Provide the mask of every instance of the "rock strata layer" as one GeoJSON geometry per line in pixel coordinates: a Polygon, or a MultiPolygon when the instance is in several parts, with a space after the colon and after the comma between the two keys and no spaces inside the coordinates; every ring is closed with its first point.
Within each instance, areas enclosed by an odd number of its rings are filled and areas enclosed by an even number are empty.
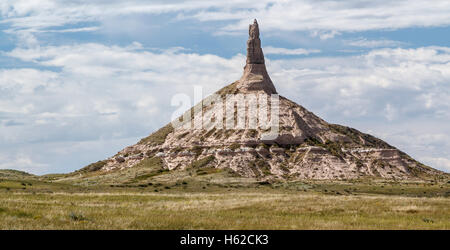
{"type": "MultiPolygon", "coordinates": [[[[328,123],[303,107],[281,96],[279,102],[279,132],[276,138],[269,141],[262,139],[266,129],[248,127],[247,121],[244,128],[237,129],[223,128],[193,129],[173,128],[170,123],[134,145],[127,147],[111,157],[103,161],[99,171],[108,171],[132,168],[144,160],[158,158],[167,170],[180,170],[198,167],[207,167],[229,169],[242,176],[263,179],[355,179],[369,176],[390,179],[419,179],[442,175],[443,173],[418,162],[403,152],[381,140],[352,128],[328,123]]],[[[261,99],[277,93],[267,72],[259,34],[258,24],[256,20],[249,26],[249,38],[247,42],[247,59],[242,78],[215,93],[219,95],[257,93],[261,99]]],[[[205,118],[201,115],[209,112],[216,113],[215,106],[202,107],[203,113],[188,114],[195,122],[205,118]]],[[[246,105],[241,111],[250,109],[246,105]]]]}

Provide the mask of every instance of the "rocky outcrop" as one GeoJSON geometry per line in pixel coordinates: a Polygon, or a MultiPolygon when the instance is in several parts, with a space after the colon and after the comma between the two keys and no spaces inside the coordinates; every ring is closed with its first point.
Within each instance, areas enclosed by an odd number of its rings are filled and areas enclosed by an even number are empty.
{"type": "MultiPolygon", "coordinates": [[[[405,179],[424,178],[444,174],[418,162],[396,148],[377,138],[348,127],[328,123],[303,107],[283,97],[279,98],[279,109],[278,136],[272,140],[264,140],[263,136],[267,129],[249,127],[248,121],[243,128],[237,129],[210,127],[212,128],[196,129],[174,128],[169,124],[163,127],[138,143],[126,148],[107,160],[101,171],[108,171],[133,167],[149,157],[161,159],[166,169],[173,170],[184,169],[200,166],[206,166],[218,168],[228,168],[243,176],[265,179],[275,178],[290,179],[352,179],[370,176],[391,179],[405,179]]],[[[247,59],[242,78],[215,93],[219,95],[258,93],[260,98],[265,98],[277,92],[267,72],[259,34],[259,28],[256,19],[249,29],[249,38],[247,42],[247,59]]],[[[203,107],[203,113],[219,111],[213,106],[203,107]]],[[[188,114],[196,121],[203,120],[203,114],[193,114],[188,114]]],[[[244,106],[242,110],[249,110],[249,106],[244,106]]]]}
{"type": "Polygon", "coordinates": [[[246,64],[264,64],[264,57],[263,52],[261,46],[261,42],[259,36],[259,27],[256,19],[255,19],[253,24],[249,25],[249,38],[247,42],[247,57],[246,64]]]}
{"type": "Polygon", "coordinates": [[[261,46],[261,42],[259,36],[259,29],[257,21],[255,19],[253,24],[249,25],[249,38],[247,42],[247,57],[246,64],[244,68],[244,72],[238,84],[238,88],[243,92],[254,91],[263,91],[268,94],[277,94],[276,90],[267,72],[263,52],[261,46]]]}

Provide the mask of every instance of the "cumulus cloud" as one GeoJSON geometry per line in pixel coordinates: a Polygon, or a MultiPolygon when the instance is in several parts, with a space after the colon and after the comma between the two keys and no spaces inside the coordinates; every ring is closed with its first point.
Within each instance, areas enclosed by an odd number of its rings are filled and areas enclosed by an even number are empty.
{"type": "Polygon", "coordinates": [[[6,127],[0,131],[0,141],[4,143],[38,142],[60,140],[92,140],[102,138],[120,138],[142,136],[163,123],[169,121],[171,107],[167,99],[178,92],[193,94],[191,86],[196,85],[204,86],[205,95],[238,78],[245,60],[242,54],[229,59],[207,54],[183,53],[179,49],[154,52],[143,50],[141,44],[135,43],[128,46],[108,46],[92,43],[67,46],[52,46],[29,48],[16,48],[6,55],[44,68],[42,69],[23,68],[19,69],[5,69],[0,71],[0,89],[2,89],[0,103],[0,114],[4,114],[0,121],[6,127]],[[22,125],[8,126],[13,121],[22,125]],[[47,70],[48,67],[58,70],[53,71],[47,70]]]}
{"type": "Polygon", "coordinates": [[[312,29],[311,34],[312,37],[318,37],[322,40],[326,40],[332,38],[333,38],[337,35],[340,35],[341,33],[335,30],[316,30],[312,29]]]}
{"type": "Polygon", "coordinates": [[[390,121],[394,120],[397,116],[397,110],[389,103],[387,103],[385,108],[384,111],[386,119],[390,121]]]}
{"type": "MultiPolygon", "coordinates": [[[[253,16],[260,17],[262,23],[266,29],[335,31],[333,32],[346,31],[358,31],[382,29],[395,29],[411,27],[422,27],[448,25],[450,21],[447,18],[450,5],[447,1],[438,1],[431,4],[426,1],[417,0],[413,1],[398,1],[394,4],[386,1],[367,2],[353,1],[306,1],[285,1],[268,4],[265,8],[255,9],[253,16]]],[[[242,18],[247,16],[245,11],[235,13],[236,17],[241,16],[236,23],[225,27],[230,30],[243,29],[247,26],[248,18],[242,18]]],[[[207,21],[209,16],[220,16],[225,12],[221,11],[207,11],[209,12],[197,14],[196,17],[207,21]]]]}
{"type": "Polygon", "coordinates": [[[99,30],[101,28],[98,26],[92,26],[90,27],[75,28],[63,29],[56,29],[52,30],[38,31],[41,32],[45,32],[62,33],[68,33],[85,32],[91,32],[99,30]]]}
{"type": "Polygon", "coordinates": [[[403,0],[394,2],[388,1],[363,2],[359,1],[333,1],[289,0],[281,1],[265,0],[256,2],[248,0],[218,1],[151,1],[137,0],[125,3],[117,0],[107,1],[98,0],[82,1],[65,1],[49,0],[41,1],[11,0],[4,0],[0,5],[0,12],[3,18],[2,23],[10,24],[12,29],[41,30],[62,25],[92,22],[101,22],[109,18],[118,18],[126,15],[171,13],[176,14],[175,20],[192,19],[203,21],[227,21],[231,22],[223,26],[221,30],[230,32],[247,29],[249,21],[254,17],[258,18],[267,30],[296,30],[313,31],[324,39],[334,36],[340,32],[406,28],[413,27],[436,27],[450,24],[448,16],[450,9],[450,3],[445,0],[436,0],[431,3],[425,0],[403,0]]]}
{"type": "Polygon", "coordinates": [[[48,164],[38,163],[32,160],[32,158],[28,155],[20,154],[19,154],[12,156],[0,155],[0,169],[14,169],[23,171],[28,172],[34,172],[38,169],[43,172],[47,171],[46,170],[49,166],[48,164]]]}
{"type": "Polygon", "coordinates": [[[270,61],[270,67],[271,77],[275,82],[279,82],[278,86],[293,98],[301,99],[304,104],[315,108],[323,114],[337,114],[349,117],[357,117],[369,119],[380,119],[384,120],[405,119],[409,117],[440,117],[445,120],[450,118],[450,105],[448,101],[450,97],[450,54],[447,47],[425,47],[414,49],[377,49],[362,55],[347,57],[337,57],[329,58],[325,57],[270,61]]]}
{"type": "Polygon", "coordinates": [[[319,53],[320,51],[321,50],[314,49],[310,49],[298,48],[294,49],[280,48],[269,46],[263,48],[265,54],[267,55],[271,54],[286,55],[307,55],[313,53],[319,53]]]}
{"type": "Polygon", "coordinates": [[[441,157],[435,157],[437,158],[429,157],[424,157],[420,159],[425,163],[440,169],[448,173],[450,172],[450,159],[441,157]]]}
{"type": "Polygon", "coordinates": [[[382,40],[371,40],[364,38],[359,38],[361,39],[349,40],[343,42],[350,46],[359,47],[369,48],[386,47],[400,47],[406,44],[406,43],[398,41],[384,39],[382,40]]]}

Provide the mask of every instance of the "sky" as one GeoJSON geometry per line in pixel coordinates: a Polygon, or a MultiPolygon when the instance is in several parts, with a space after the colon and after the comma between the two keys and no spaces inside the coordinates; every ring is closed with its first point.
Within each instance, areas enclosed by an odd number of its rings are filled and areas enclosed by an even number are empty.
{"type": "Polygon", "coordinates": [[[202,86],[205,96],[239,79],[243,72],[248,26],[257,17],[268,71],[279,93],[303,106],[330,123],[342,124],[379,137],[425,164],[450,173],[450,0],[349,1],[265,0],[255,1],[237,0],[219,1],[69,0],[0,0],[0,169],[16,169],[37,174],[69,172],[112,155],[169,122],[172,113],[178,108],[170,105],[170,98],[178,92],[193,95],[194,86],[202,86]]]}

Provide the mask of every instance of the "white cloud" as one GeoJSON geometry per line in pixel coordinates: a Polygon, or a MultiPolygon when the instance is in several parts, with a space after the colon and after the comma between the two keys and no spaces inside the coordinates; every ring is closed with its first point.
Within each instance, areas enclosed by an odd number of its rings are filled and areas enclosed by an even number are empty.
{"type": "Polygon", "coordinates": [[[30,156],[22,154],[18,154],[12,157],[3,155],[0,155],[0,169],[12,169],[19,170],[27,172],[33,172],[37,170],[38,169],[45,171],[45,169],[50,165],[46,164],[38,163],[33,161],[30,156]]]}
{"type": "Polygon", "coordinates": [[[425,164],[443,171],[450,172],[442,160],[436,160],[442,158],[448,158],[448,154],[450,147],[450,127],[447,126],[450,120],[442,120],[438,118],[428,117],[424,119],[416,118],[411,118],[388,123],[378,122],[374,121],[374,122],[356,125],[358,127],[365,128],[366,130],[382,139],[404,151],[411,155],[414,159],[421,161],[425,164]]]}
{"type": "MultiPolygon", "coordinates": [[[[425,0],[401,1],[396,1],[394,5],[389,1],[374,1],[370,2],[352,1],[311,1],[307,0],[299,1],[291,1],[287,0],[268,3],[263,7],[251,8],[251,12],[244,7],[242,9],[234,8],[214,10],[205,10],[192,16],[202,21],[215,20],[232,20],[236,22],[225,27],[226,30],[241,30],[246,29],[251,18],[255,17],[259,20],[266,30],[298,30],[321,31],[325,40],[327,36],[334,36],[337,32],[356,31],[361,31],[383,29],[395,29],[413,27],[420,27],[441,26],[450,24],[448,17],[450,7],[450,3],[444,0],[431,3],[425,0]]],[[[241,3],[236,3],[236,6],[241,3]]]]}
{"type": "Polygon", "coordinates": [[[318,37],[322,40],[326,40],[332,38],[333,38],[337,35],[340,35],[341,33],[335,30],[328,31],[326,30],[312,30],[311,35],[313,37],[318,37]]]}
{"type": "Polygon", "coordinates": [[[399,47],[406,44],[406,43],[398,41],[383,39],[385,40],[369,40],[365,38],[360,38],[360,39],[344,41],[347,44],[351,46],[358,47],[372,48],[383,47],[399,47]]]}
{"type": "Polygon", "coordinates": [[[321,50],[314,49],[310,49],[298,48],[294,49],[280,48],[269,46],[265,47],[264,46],[263,50],[266,55],[272,54],[285,55],[307,55],[313,53],[319,53],[320,51],[321,50]]]}
{"type": "MultiPolygon", "coordinates": [[[[193,95],[192,85],[200,85],[204,87],[204,94],[211,93],[239,78],[245,63],[245,56],[239,55],[226,59],[215,55],[188,53],[183,48],[175,48],[154,52],[146,50],[138,43],[133,43],[128,46],[107,46],[95,43],[86,43],[67,46],[38,46],[26,49],[18,48],[4,54],[41,68],[0,69],[0,147],[3,153],[9,152],[10,155],[22,154],[22,147],[30,148],[27,153],[33,160],[41,154],[48,156],[37,159],[50,167],[37,164],[29,164],[23,167],[34,173],[69,171],[81,167],[90,161],[104,158],[113,153],[102,148],[89,149],[85,147],[75,155],[66,155],[64,160],[58,151],[53,155],[41,149],[50,150],[77,142],[82,143],[89,141],[93,142],[101,140],[117,141],[129,138],[142,138],[160,126],[170,121],[171,113],[178,107],[171,107],[169,101],[172,95],[180,92],[193,95]],[[93,152],[104,152],[94,157],[93,152]],[[53,162],[61,158],[61,162],[53,162]]],[[[19,166],[15,158],[6,158],[4,167],[19,166]]],[[[128,144],[114,147],[118,150],[128,144]]]]}
{"type": "Polygon", "coordinates": [[[191,86],[202,85],[206,95],[239,78],[245,59],[243,55],[236,55],[231,60],[208,54],[182,53],[180,48],[157,52],[144,51],[138,42],[124,47],[89,43],[77,45],[37,47],[25,49],[18,48],[6,54],[12,57],[44,67],[50,67],[60,69],[56,71],[25,68],[19,69],[5,69],[0,71],[0,88],[5,95],[0,100],[0,113],[9,114],[0,124],[6,125],[0,132],[0,142],[5,143],[37,142],[59,140],[92,140],[103,137],[108,138],[114,135],[118,138],[144,135],[163,123],[169,121],[171,108],[168,99],[177,92],[193,94],[191,86]],[[6,126],[16,124],[22,126],[6,126]]]}
{"type": "Polygon", "coordinates": [[[141,138],[137,137],[129,137],[116,139],[109,138],[101,139],[77,141],[55,141],[35,143],[22,144],[18,147],[13,144],[4,146],[0,144],[0,169],[17,169],[35,174],[58,173],[64,173],[75,170],[106,157],[113,155],[120,150],[126,145],[130,145],[135,143],[141,138]]]}
{"type": "Polygon", "coordinates": [[[177,15],[176,20],[191,18],[201,21],[231,21],[221,30],[231,32],[238,30],[246,30],[250,21],[256,16],[263,25],[265,30],[284,30],[291,31],[296,30],[313,31],[323,39],[332,37],[340,32],[406,28],[415,27],[432,27],[450,25],[450,20],[447,15],[450,11],[450,3],[445,0],[437,0],[432,2],[424,0],[400,0],[393,3],[389,1],[329,1],[293,0],[275,1],[265,0],[256,2],[248,0],[218,1],[151,1],[137,0],[124,2],[119,0],[105,1],[100,0],[78,1],[47,0],[43,1],[11,0],[4,0],[0,5],[0,12],[4,20],[0,22],[10,24],[14,30],[43,30],[52,27],[92,22],[101,22],[109,18],[122,18],[127,15],[172,13],[177,15]]]}
{"type": "Polygon", "coordinates": [[[385,108],[384,110],[386,119],[390,121],[394,120],[397,116],[397,110],[389,103],[387,103],[385,108]]]}
{"type": "MultiPolygon", "coordinates": [[[[68,29],[50,30],[44,30],[46,31],[45,32],[62,33],[67,33],[84,32],[90,32],[99,30],[101,28],[98,26],[90,26],[92,27],[74,28],[68,29]]],[[[40,31],[43,32],[44,32],[44,31],[40,31]]]]}
{"type": "Polygon", "coordinates": [[[269,61],[270,65],[269,71],[273,80],[278,83],[278,88],[290,94],[292,98],[297,98],[310,106],[315,106],[323,114],[342,114],[349,117],[368,117],[381,119],[398,117],[403,119],[414,116],[419,117],[429,116],[450,119],[450,89],[450,54],[447,47],[425,47],[414,49],[383,49],[373,50],[362,56],[326,58],[328,57],[294,59],[290,60],[275,60],[269,61]]]}
{"type": "Polygon", "coordinates": [[[450,172],[450,159],[441,157],[435,157],[437,158],[429,157],[424,157],[420,159],[426,164],[428,164],[444,171],[448,173],[450,172]]]}
{"type": "Polygon", "coordinates": [[[17,48],[5,54],[26,61],[33,62],[43,66],[61,67],[65,73],[72,74],[76,77],[85,77],[102,78],[115,76],[123,78],[119,80],[147,81],[151,80],[155,83],[174,84],[179,84],[193,73],[204,72],[208,75],[217,74],[219,77],[225,75],[220,71],[234,67],[238,64],[242,64],[242,61],[238,61],[244,56],[239,55],[229,60],[210,54],[205,55],[180,53],[180,48],[170,49],[163,51],[163,53],[155,53],[143,50],[139,43],[134,43],[126,47],[112,46],[107,46],[96,43],[86,43],[88,44],[61,46],[51,46],[31,48],[17,48]],[[171,74],[171,77],[164,76],[163,82],[159,81],[155,81],[155,78],[163,76],[163,73],[171,74]]]}

